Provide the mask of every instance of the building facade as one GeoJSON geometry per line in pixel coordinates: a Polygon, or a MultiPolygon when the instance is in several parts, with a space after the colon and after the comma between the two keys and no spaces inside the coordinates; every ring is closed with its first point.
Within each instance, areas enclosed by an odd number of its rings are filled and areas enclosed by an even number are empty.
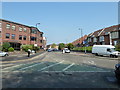
{"type": "Polygon", "coordinates": [[[113,26],[101,29],[89,34],[87,38],[87,43],[89,46],[98,45],[117,45],[120,40],[120,25],[115,25],[113,26]]]}
{"type": "Polygon", "coordinates": [[[35,45],[41,48],[44,47],[43,44],[44,46],[43,41],[43,32],[39,31],[38,28],[30,26],[25,25],[18,23],[6,20],[0,19],[0,45],[1,45],[5,42],[9,42],[11,46],[12,47],[17,50],[20,50],[20,46],[23,45],[28,45],[26,44],[35,45]]]}
{"type": "Polygon", "coordinates": [[[75,46],[79,46],[77,47],[81,46],[84,46],[84,42],[86,41],[87,37],[87,35],[84,35],[84,36],[72,42],[72,44],[75,46]]]}

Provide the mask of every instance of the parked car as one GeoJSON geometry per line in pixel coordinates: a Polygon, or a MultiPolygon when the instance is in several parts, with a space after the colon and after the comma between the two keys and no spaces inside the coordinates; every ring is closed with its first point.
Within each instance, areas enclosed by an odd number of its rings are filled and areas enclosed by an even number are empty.
{"type": "Polygon", "coordinates": [[[63,51],[63,53],[70,53],[70,50],[68,48],[64,48],[63,51]]]}
{"type": "Polygon", "coordinates": [[[0,51],[0,56],[9,56],[8,52],[4,52],[0,51]]]}
{"type": "Polygon", "coordinates": [[[118,81],[120,81],[120,63],[118,64],[116,64],[115,67],[115,72],[114,70],[115,74],[115,75],[118,81]]]}
{"type": "Polygon", "coordinates": [[[50,52],[53,50],[51,49],[46,50],[49,52],[50,52]]]}
{"type": "Polygon", "coordinates": [[[33,50],[31,50],[31,53],[35,53],[35,51],[33,50]]]}
{"type": "Polygon", "coordinates": [[[118,57],[118,55],[120,52],[116,51],[115,52],[115,47],[111,45],[94,45],[92,49],[92,54],[95,54],[97,57],[97,55],[101,55],[105,56],[103,55],[113,57],[118,57]]]}

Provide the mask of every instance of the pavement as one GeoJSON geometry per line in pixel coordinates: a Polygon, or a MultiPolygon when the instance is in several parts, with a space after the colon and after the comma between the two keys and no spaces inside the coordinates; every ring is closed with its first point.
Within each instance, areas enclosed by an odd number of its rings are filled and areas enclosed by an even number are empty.
{"type": "Polygon", "coordinates": [[[45,52],[46,51],[40,51],[36,53],[31,53],[29,58],[27,52],[22,53],[24,54],[19,53],[15,54],[10,54],[9,56],[3,57],[2,56],[2,60],[1,58],[2,62],[10,61],[14,61],[18,60],[16,61],[27,59],[29,59],[39,55],[45,52]]]}
{"type": "MultiPolygon", "coordinates": [[[[2,78],[3,82],[3,88],[120,88],[120,85],[118,84],[114,74],[114,66],[117,62],[117,60],[108,60],[111,58],[105,57],[104,59],[102,58],[98,58],[91,56],[85,57],[81,55],[75,55],[75,53],[67,53],[63,54],[60,52],[44,52],[44,53],[34,57],[33,59],[32,57],[31,63],[28,59],[28,62],[23,62],[15,63],[15,61],[13,66],[7,66],[2,69],[2,74],[3,74],[2,78]]],[[[4,64],[3,62],[3,65],[10,65],[11,63],[4,64]]]]}

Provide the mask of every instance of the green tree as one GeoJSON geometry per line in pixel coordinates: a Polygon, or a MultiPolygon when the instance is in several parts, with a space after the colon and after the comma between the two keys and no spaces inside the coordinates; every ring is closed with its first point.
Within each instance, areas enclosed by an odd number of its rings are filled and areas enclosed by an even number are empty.
{"type": "Polygon", "coordinates": [[[8,51],[9,47],[10,47],[10,43],[8,42],[4,42],[2,46],[3,47],[3,51],[8,51]]]}
{"type": "Polygon", "coordinates": [[[67,48],[70,50],[74,48],[74,45],[72,43],[68,43],[70,44],[67,44],[67,48]]]}
{"type": "Polygon", "coordinates": [[[55,48],[56,46],[56,44],[54,42],[51,46],[51,48],[55,48]]]}
{"type": "Polygon", "coordinates": [[[65,44],[64,43],[60,43],[58,48],[60,49],[58,50],[63,50],[61,49],[65,48],[65,44]]]}

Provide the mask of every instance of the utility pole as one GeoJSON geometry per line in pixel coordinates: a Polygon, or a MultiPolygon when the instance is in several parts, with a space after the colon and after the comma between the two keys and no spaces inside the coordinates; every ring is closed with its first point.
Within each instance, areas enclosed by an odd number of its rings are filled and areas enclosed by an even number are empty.
{"type": "MultiPolygon", "coordinates": [[[[81,46],[82,46],[84,39],[83,41],[84,37],[83,39],[83,33],[82,28],[79,28],[79,29],[81,32],[81,46]]],[[[85,47],[85,55],[86,53],[86,45],[85,47]]]]}
{"type": "Polygon", "coordinates": [[[79,28],[79,29],[81,32],[81,37],[80,35],[81,41],[81,47],[82,45],[82,40],[83,42],[82,33],[82,28],[79,28]]]}
{"type": "Polygon", "coordinates": [[[38,30],[37,25],[40,25],[40,23],[36,23],[36,30],[37,28],[35,35],[36,33],[36,41],[34,37],[34,45],[35,53],[36,53],[37,41],[37,33],[38,35],[37,30],[38,30]]]}

